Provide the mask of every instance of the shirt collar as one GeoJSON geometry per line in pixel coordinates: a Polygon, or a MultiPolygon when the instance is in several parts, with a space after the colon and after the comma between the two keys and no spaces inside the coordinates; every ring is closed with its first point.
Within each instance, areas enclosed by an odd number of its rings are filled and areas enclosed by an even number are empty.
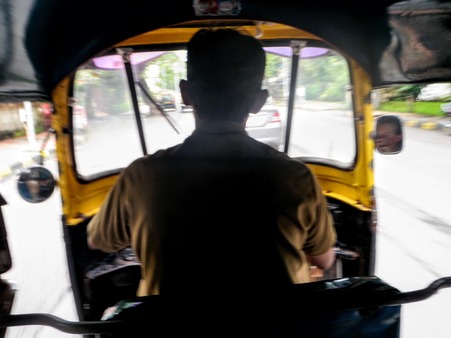
{"type": "Polygon", "coordinates": [[[241,123],[232,121],[205,121],[198,127],[197,127],[193,134],[201,133],[206,134],[215,134],[236,133],[247,134],[241,123]]]}

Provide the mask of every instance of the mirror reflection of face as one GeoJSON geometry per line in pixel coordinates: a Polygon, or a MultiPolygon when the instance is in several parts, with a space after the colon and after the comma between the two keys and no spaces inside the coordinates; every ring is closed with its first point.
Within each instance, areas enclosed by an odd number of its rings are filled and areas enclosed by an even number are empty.
{"type": "Polygon", "coordinates": [[[56,183],[53,176],[49,170],[45,168],[41,167],[32,167],[23,171],[20,175],[17,183],[19,192],[22,198],[31,203],[38,203],[46,200],[50,197],[54,190],[56,183]]]}
{"type": "Polygon", "coordinates": [[[382,153],[389,153],[400,152],[401,148],[402,135],[396,133],[396,126],[391,123],[383,123],[378,125],[376,135],[376,146],[378,150],[382,153]]]}
{"type": "Polygon", "coordinates": [[[38,180],[29,180],[25,181],[26,186],[31,197],[31,199],[36,200],[38,200],[40,197],[40,185],[38,180]]]}

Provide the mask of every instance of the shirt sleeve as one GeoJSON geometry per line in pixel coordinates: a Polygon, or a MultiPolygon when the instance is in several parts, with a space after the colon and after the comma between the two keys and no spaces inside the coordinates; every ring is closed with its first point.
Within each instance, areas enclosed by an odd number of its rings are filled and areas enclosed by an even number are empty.
{"type": "Polygon", "coordinates": [[[326,199],[322,193],[319,183],[313,173],[311,173],[312,191],[311,189],[310,197],[298,208],[298,216],[306,228],[306,239],[303,246],[303,250],[306,254],[314,256],[323,254],[328,250],[335,245],[337,237],[332,216],[328,208],[326,199]]]}
{"type": "Polygon", "coordinates": [[[93,216],[87,227],[87,235],[91,243],[100,250],[106,252],[114,252],[124,248],[130,245],[130,231],[128,227],[129,221],[127,194],[126,173],[124,172],[119,178],[115,185],[111,189],[97,214],[93,216]]]}

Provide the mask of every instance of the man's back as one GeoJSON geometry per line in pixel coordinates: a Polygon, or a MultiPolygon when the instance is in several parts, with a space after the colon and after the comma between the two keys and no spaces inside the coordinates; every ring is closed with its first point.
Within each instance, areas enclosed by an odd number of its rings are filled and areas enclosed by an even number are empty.
{"type": "Polygon", "coordinates": [[[105,204],[90,224],[90,234],[104,251],[116,250],[130,242],[142,265],[143,278],[137,295],[159,294],[212,293],[219,287],[226,288],[228,292],[237,293],[243,290],[257,293],[308,280],[308,266],[307,255],[319,255],[334,245],[335,236],[326,204],[317,181],[306,165],[252,139],[244,134],[231,131],[225,133],[223,128],[212,132],[196,132],[180,145],[137,160],[124,171],[105,204]],[[224,139],[229,146],[224,150],[224,139]],[[96,226],[101,221],[102,227],[96,226]],[[216,135],[222,130],[221,136],[216,135]]]}
{"type": "Polygon", "coordinates": [[[143,275],[138,295],[166,294],[173,295],[195,293],[231,294],[245,292],[266,292],[303,280],[302,275],[308,265],[308,257],[326,266],[332,263],[335,234],[326,202],[316,179],[305,165],[249,137],[244,129],[250,113],[258,112],[267,98],[267,90],[261,88],[265,64],[265,53],[259,40],[232,30],[207,30],[198,31],[189,42],[187,53],[188,62],[187,69],[188,81],[181,79],[180,88],[184,103],[192,105],[196,128],[193,134],[181,144],[134,161],[123,173],[99,211],[88,225],[88,242],[90,246],[107,252],[118,250],[131,244],[141,262],[143,275]]]}
{"type": "Polygon", "coordinates": [[[276,173],[281,172],[278,161],[254,158],[202,160],[178,158],[168,158],[151,163],[154,176],[152,194],[152,222],[157,233],[153,236],[160,239],[160,248],[162,273],[161,292],[173,293],[197,290],[201,292],[211,291],[220,286],[227,286],[229,291],[238,288],[279,287],[292,284],[279,248],[283,243],[283,237],[278,226],[278,217],[286,206],[278,193],[282,182],[276,173]]]}

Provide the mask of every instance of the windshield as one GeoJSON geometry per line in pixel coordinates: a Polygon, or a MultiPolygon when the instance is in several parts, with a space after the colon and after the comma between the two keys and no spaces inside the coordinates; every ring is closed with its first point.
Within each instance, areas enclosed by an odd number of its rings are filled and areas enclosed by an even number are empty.
{"type": "MultiPolygon", "coordinates": [[[[118,50],[116,54],[93,58],[75,73],[72,106],[72,123],[74,151],[77,173],[85,178],[125,167],[138,157],[178,144],[194,131],[194,120],[192,108],[183,104],[178,86],[179,81],[186,78],[186,50],[133,52],[118,50]],[[133,96],[137,99],[133,105],[133,96]],[[135,105],[139,113],[135,113],[135,105]]],[[[329,48],[305,47],[301,49],[297,67],[293,67],[293,48],[288,46],[267,46],[266,50],[267,58],[264,86],[271,95],[260,112],[249,117],[246,128],[249,135],[281,151],[287,151],[290,156],[302,158],[312,161],[337,164],[344,168],[352,166],[356,154],[354,121],[350,91],[350,79],[349,68],[345,58],[329,48]],[[292,115],[288,116],[290,89],[294,94],[292,115]],[[295,85],[291,88],[293,76],[295,85]]]]}

